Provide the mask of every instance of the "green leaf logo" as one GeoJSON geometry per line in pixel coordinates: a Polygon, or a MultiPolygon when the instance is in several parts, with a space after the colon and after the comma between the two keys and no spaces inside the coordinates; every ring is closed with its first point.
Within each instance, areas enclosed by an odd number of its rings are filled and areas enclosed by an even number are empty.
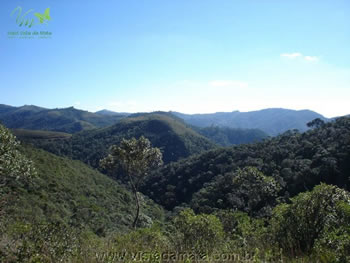
{"type": "Polygon", "coordinates": [[[34,14],[39,20],[40,24],[46,23],[46,19],[47,21],[51,20],[50,13],[50,8],[47,8],[44,13],[45,14],[35,13],[34,14]]]}

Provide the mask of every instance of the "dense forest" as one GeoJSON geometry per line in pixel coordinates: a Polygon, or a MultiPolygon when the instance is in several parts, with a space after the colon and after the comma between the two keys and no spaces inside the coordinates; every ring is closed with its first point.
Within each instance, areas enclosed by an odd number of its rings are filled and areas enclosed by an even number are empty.
{"type": "Polygon", "coordinates": [[[229,197],[224,189],[228,191],[237,187],[232,180],[240,170],[249,166],[254,167],[277,183],[281,188],[279,192],[279,198],[285,198],[295,195],[300,192],[310,190],[316,185],[322,182],[336,185],[349,190],[350,151],[350,123],[349,118],[340,118],[333,122],[325,124],[319,128],[303,133],[296,131],[290,131],[276,137],[257,143],[217,149],[173,163],[167,165],[150,176],[144,187],[144,192],[156,200],[167,208],[171,209],[183,203],[191,202],[202,209],[208,206],[212,208],[219,208],[226,207],[235,208],[243,197],[233,196],[229,197]]]}
{"type": "MultiPolygon", "coordinates": [[[[272,138],[266,137],[255,143],[221,147],[198,133],[179,119],[170,117],[166,114],[157,113],[130,116],[109,127],[72,134],[40,131],[13,130],[22,140],[21,145],[7,128],[0,126],[0,221],[0,262],[243,262],[349,262],[350,256],[350,118],[345,117],[326,123],[317,121],[309,123],[311,129],[303,133],[292,130],[272,138]],[[107,174],[99,173],[100,160],[106,157],[111,145],[119,145],[122,140],[141,137],[148,138],[152,146],[160,148],[165,164],[145,176],[138,195],[142,203],[140,221],[135,229],[131,225],[135,210],[134,196],[127,181],[121,179],[119,168],[107,174]],[[62,156],[55,155],[37,147],[44,148],[62,156]]],[[[228,133],[212,127],[208,131],[216,129],[215,134],[225,140],[228,133]]]]}

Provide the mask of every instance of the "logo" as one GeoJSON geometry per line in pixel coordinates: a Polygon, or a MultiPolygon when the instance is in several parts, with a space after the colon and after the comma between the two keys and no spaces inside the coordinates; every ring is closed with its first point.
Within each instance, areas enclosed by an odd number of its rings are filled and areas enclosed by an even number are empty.
{"type": "MultiPolygon", "coordinates": [[[[17,6],[11,13],[10,16],[15,18],[16,24],[20,27],[31,29],[33,27],[44,25],[48,25],[48,23],[51,19],[50,12],[50,8],[46,8],[43,13],[35,12],[35,10],[31,9],[25,12],[23,11],[21,6],[17,6]]],[[[27,31],[14,31],[8,32],[8,37],[11,38],[51,38],[52,32],[46,31],[31,31],[25,30],[27,31]]]]}
{"type": "Polygon", "coordinates": [[[45,23],[46,25],[46,20],[49,20],[47,21],[51,20],[50,13],[49,15],[50,11],[50,8],[47,8],[44,13],[44,14],[37,13],[33,14],[39,19],[40,24],[41,24],[45,23]]]}
{"type": "MultiPolygon", "coordinates": [[[[16,21],[17,25],[21,27],[23,25],[29,28],[30,28],[34,25],[39,25],[35,23],[34,18],[26,17],[31,13],[35,11],[32,9],[29,10],[22,15],[22,7],[18,6],[12,11],[11,16],[13,16],[16,12],[17,14],[16,21]]],[[[39,24],[47,24],[47,21],[51,20],[50,13],[50,8],[46,8],[45,12],[42,14],[38,13],[34,13],[34,16],[39,19],[39,24]]]]}

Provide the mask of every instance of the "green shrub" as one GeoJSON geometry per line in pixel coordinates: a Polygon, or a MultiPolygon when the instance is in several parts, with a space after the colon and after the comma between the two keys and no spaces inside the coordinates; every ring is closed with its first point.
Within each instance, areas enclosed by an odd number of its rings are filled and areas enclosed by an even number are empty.
{"type": "Polygon", "coordinates": [[[344,247],[348,246],[349,238],[347,231],[349,225],[345,223],[344,217],[347,212],[348,207],[340,206],[338,202],[342,201],[348,204],[350,203],[350,196],[348,192],[331,185],[322,184],[317,186],[310,192],[301,193],[292,199],[290,204],[282,204],[276,207],[271,222],[271,232],[274,240],[284,251],[288,255],[293,257],[297,256],[310,254],[317,243],[318,251],[325,247],[331,248],[326,241],[334,241],[338,240],[344,247]]]}
{"type": "Polygon", "coordinates": [[[193,251],[196,253],[206,254],[210,254],[217,249],[223,244],[224,240],[224,233],[222,224],[218,218],[215,215],[201,214],[196,215],[191,209],[185,209],[174,219],[174,223],[176,231],[177,239],[176,246],[178,251],[193,251]]]}

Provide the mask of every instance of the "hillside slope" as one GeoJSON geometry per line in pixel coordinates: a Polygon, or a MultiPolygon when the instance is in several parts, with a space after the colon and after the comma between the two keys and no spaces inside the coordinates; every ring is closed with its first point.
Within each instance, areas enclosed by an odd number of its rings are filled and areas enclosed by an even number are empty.
{"type": "Polygon", "coordinates": [[[33,140],[44,140],[63,139],[67,139],[71,137],[72,135],[67,133],[52,131],[35,130],[21,129],[11,129],[11,132],[18,138],[22,140],[28,141],[33,140]]]}
{"type": "MultiPolygon", "coordinates": [[[[14,195],[11,202],[6,205],[5,215],[11,216],[11,218],[0,218],[11,225],[17,222],[33,224],[58,224],[76,228],[83,228],[92,231],[98,235],[103,235],[109,232],[123,232],[130,228],[135,211],[133,195],[122,185],[86,165],[79,161],[73,161],[66,158],[59,157],[45,151],[26,146],[22,150],[25,155],[33,161],[38,174],[29,185],[24,185],[15,181],[9,182],[7,191],[11,191],[14,195]]],[[[145,197],[144,206],[142,210],[141,223],[146,225],[153,220],[161,220],[164,210],[145,197]]]]}
{"type": "Polygon", "coordinates": [[[44,130],[71,133],[79,132],[79,131],[109,126],[117,122],[126,115],[103,115],[76,109],[74,107],[58,109],[47,109],[31,105],[27,105],[20,107],[13,107],[6,105],[0,105],[0,120],[7,128],[21,129],[44,130]]]}
{"type": "Polygon", "coordinates": [[[210,114],[194,114],[192,115],[175,112],[172,113],[185,120],[189,124],[201,127],[207,127],[212,125],[217,126],[224,126],[232,128],[251,129],[259,129],[271,136],[275,136],[289,130],[297,129],[301,132],[308,130],[306,124],[313,119],[319,118],[323,120],[327,120],[325,117],[315,112],[308,110],[292,110],[276,108],[271,108],[257,111],[245,112],[233,111],[235,112],[221,112],[210,114]]]}

